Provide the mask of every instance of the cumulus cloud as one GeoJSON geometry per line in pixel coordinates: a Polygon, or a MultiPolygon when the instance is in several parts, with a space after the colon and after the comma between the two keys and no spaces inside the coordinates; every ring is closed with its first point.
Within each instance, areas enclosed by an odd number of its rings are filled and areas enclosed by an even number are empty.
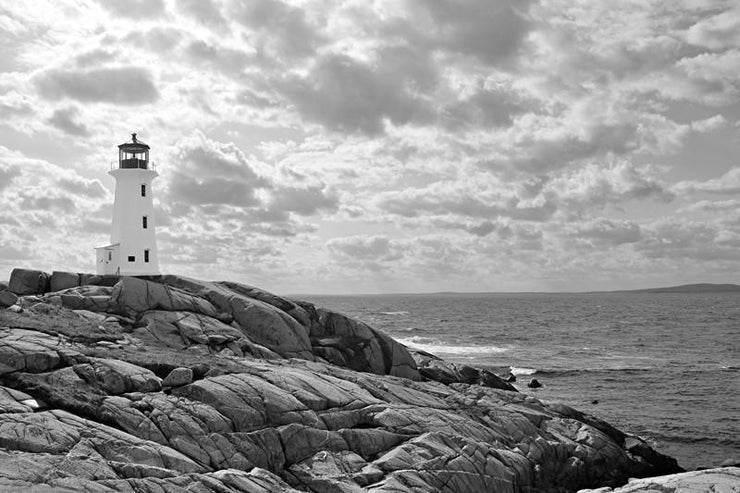
{"type": "Polygon", "coordinates": [[[603,165],[589,164],[575,170],[566,172],[551,181],[545,188],[545,193],[564,206],[578,210],[589,209],[595,207],[602,207],[608,204],[619,204],[626,200],[651,198],[669,202],[673,197],[671,190],[664,184],[651,175],[651,168],[637,166],[627,161],[616,161],[618,162],[603,165]]]}
{"type": "Polygon", "coordinates": [[[715,225],[691,221],[679,221],[675,219],[670,219],[655,223],[643,229],[644,239],[635,245],[637,251],[649,258],[682,259],[688,259],[706,261],[735,261],[740,260],[740,250],[733,242],[721,241],[722,235],[715,225]]]}
{"type": "Polygon", "coordinates": [[[122,67],[118,68],[106,68],[86,70],[75,70],[51,69],[40,73],[35,80],[39,92],[46,98],[58,100],[66,97],[83,102],[104,102],[127,105],[135,105],[156,101],[159,97],[159,93],[153,82],[151,73],[147,69],[139,67],[122,67]]]}
{"type": "Polygon", "coordinates": [[[338,196],[331,191],[326,191],[320,186],[311,186],[303,188],[289,186],[276,188],[273,192],[273,197],[269,207],[274,210],[294,212],[300,215],[305,216],[313,215],[321,210],[328,211],[333,211],[337,209],[338,205],[338,196]]]}
{"type": "Polygon", "coordinates": [[[13,180],[20,175],[20,170],[18,166],[7,163],[0,160],[0,191],[11,185],[13,180]]]}
{"type": "Polygon", "coordinates": [[[226,204],[242,206],[256,205],[260,202],[255,193],[258,189],[269,187],[267,181],[258,175],[240,150],[232,144],[224,144],[207,139],[201,132],[197,132],[191,137],[183,140],[177,145],[176,156],[177,167],[173,168],[168,197],[172,200],[188,204],[226,204]]]}
{"type": "Polygon", "coordinates": [[[250,54],[238,49],[221,46],[208,43],[202,40],[193,40],[187,46],[185,50],[186,54],[198,64],[206,64],[222,72],[227,73],[237,74],[241,72],[250,60],[250,54]]]}
{"type": "Polygon", "coordinates": [[[498,165],[502,163],[527,172],[543,172],[561,169],[585,159],[611,154],[623,155],[638,148],[639,144],[636,124],[626,122],[602,123],[594,120],[582,128],[569,129],[561,124],[557,127],[534,129],[534,133],[522,135],[516,142],[510,158],[489,162],[488,165],[498,165]]]}
{"type": "Polygon", "coordinates": [[[353,236],[351,237],[336,238],[328,241],[326,245],[331,253],[357,260],[386,261],[398,259],[402,254],[397,247],[391,240],[383,236],[353,236]]]}
{"type": "Polygon", "coordinates": [[[88,136],[90,132],[84,124],[78,122],[79,114],[79,110],[75,107],[68,107],[55,110],[51,117],[47,120],[50,124],[67,134],[81,137],[88,136]]]}
{"type": "Polygon", "coordinates": [[[719,114],[702,120],[698,120],[691,122],[691,129],[696,132],[703,133],[708,133],[716,131],[728,125],[729,123],[727,119],[722,115],[719,114]]]}
{"type": "Polygon", "coordinates": [[[631,221],[621,220],[614,220],[606,218],[597,218],[592,220],[586,221],[571,227],[568,236],[578,239],[584,239],[592,242],[596,247],[616,246],[628,243],[637,243],[641,238],[641,226],[631,221]]]}
{"type": "Polygon", "coordinates": [[[322,37],[318,31],[309,21],[306,11],[299,7],[294,6],[279,0],[253,0],[248,2],[234,2],[231,6],[231,16],[245,27],[252,33],[256,33],[254,40],[257,48],[266,59],[275,56],[279,58],[285,57],[289,59],[312,55],[322,41],[322,37]]]}
{"type": "Polygon", "coordinates": [[[280,90],[307,120],[318,122],[333,130],[352,132],[361,132],[372,135],[377,135],[383,132],[385,118],[398,125],[412,122],[430,121],[433,115],[423,100],[410,92],[403,84],[403,74],[383,72],[382,68],[374,67],[344,55],[329,55],[320,58],[309,74],[304,77],[292,75],[281,82],[280,90]]]}
{"type": "Polygon", "coordinates": [[[676,193],[680,194],[702,192],[716,194],[735,194],[740,193],[740,167],[733,167],[719,178],[702,181],[682,181],[674,185],[673,189],[676,193]]]}
{"type": "Polygon", "coordinates": [[[730,9],[717,13],[714,15],[700,20],[691,26],[686,32],[686,39],[689,43],[715,50],[719,50],[736,47],[740,44],[740,8],[736,5],[730,9]]]}
{"type": "Polygon", "coordinates": [[[158,16],[165,12],[165,8],[163,0],[119,0],[112,2],[103,0],[99,2],[101,6],[111,11],[114,15],[138,19],[158,16]]]}
{"type": "Polygon", "coordinates": [[[495,64],[513,55],[530,29],[531,23],[526,16],[530,1],[519,2],[515,5],[505,0],[474,0],[463,2],[458,2],[451,0],[426,0],[419,2],[407,2],[410,21],[419,31],[414,34],[436,48],[461,54],[473,56],[488,64],[495,64]]]}
{"type": "Polygon", "coordinates": [[[210,0],[179,0],[176,5],[178,9],[190,16],[194,19],[208,26],[219,29],[223,29],[227,26],[227,22],[221,12],[220,7],[217,3],[210,0]]]}

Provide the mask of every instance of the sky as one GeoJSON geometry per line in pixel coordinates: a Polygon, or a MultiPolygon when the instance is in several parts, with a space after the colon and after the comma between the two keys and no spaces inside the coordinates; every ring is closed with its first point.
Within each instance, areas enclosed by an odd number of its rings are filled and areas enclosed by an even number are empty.
{"type": "Polygon", "coordinates": [[[34,0],[0,5],[0,279],[7,279],[13,267],[94,273],[95,247],[109,244],[115,179],[106,173],[133,131],[148,145],[160,176],[152,183],[161,272],[242,283],[281,293],[339,294],[456,291],[575,291],[644,288],[697,282],[740,283],[740,3],[735,0],[249,0],[181,0],[51,1],[34,0]]]}

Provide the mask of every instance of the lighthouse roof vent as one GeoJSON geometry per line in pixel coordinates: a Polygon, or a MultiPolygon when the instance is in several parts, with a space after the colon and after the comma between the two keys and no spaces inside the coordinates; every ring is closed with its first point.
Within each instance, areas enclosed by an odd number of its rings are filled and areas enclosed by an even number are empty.
{"type": "Polygon", "coordinates": [[[131,133],[132,137],[131,141],[126,142],[118,146],[122,151],[133,152],[139,152],[151,149],[150,148],[149,145],[137,139],[137,133],[131,133]]]}

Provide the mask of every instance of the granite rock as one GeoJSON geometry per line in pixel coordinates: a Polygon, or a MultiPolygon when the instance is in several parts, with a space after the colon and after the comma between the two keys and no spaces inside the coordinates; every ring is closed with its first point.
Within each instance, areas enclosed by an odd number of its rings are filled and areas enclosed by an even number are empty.
{"type": "Polygon", "coordinates": [[[642,479],[631,479],[628,484],[617,488],[606,487],[595,489],[587,489],[579,490],[579,493],[635,493],[639,492],[662,493],[740,493],[740,467],[722,467],[716,468],[642,479]]]}
{"type": "Polygon", "coordinates": [[[482,369],[450,364],[428,354],[419,366],[405,347],[364,323],[308,303],[289,300],[252,287],[231,283],[212,283],[172,276],[155,276],[147,279],[121,278],[115,286],[79,286],[27,300],[30,308],[19,314],[0,309],[0,490],[76,491],[351,492],[557,492],[589,487],[620,487],[631,477],[679,472],[675,462],[597,418],[559,404],[542,402],[509,389],[482,369]]]}
{"type": "Polygon", "coordinates": [[[9,282],[8,290],[18,295],[31,295],[42,294],[48,291],[49,279],[49,274],[42,271],[18,268],[14,268],[11,274],[9,282]]]}
{"type": "Polygon", "coordinates": [[[4,289],[5,290],[0,290],[0,308],[5,308],[14,305],[18,300],[18,296],[12,292],[8,290],[4,289]]]}

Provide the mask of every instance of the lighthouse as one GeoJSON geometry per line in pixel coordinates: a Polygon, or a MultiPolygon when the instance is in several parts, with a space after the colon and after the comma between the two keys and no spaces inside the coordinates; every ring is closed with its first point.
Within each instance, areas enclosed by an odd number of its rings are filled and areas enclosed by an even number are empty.
{"type": "Polygon", "coordinates": [[[137,134],[133,132],[131,141],[119,145],[118,162],[112,164],[109,173],[116,181],[110,245],[96,248],[97,274],[138,275],[159,275],[158,259],[151,183],[158,175],[149,159],[150,146],[137,139],[137,134]]]}

